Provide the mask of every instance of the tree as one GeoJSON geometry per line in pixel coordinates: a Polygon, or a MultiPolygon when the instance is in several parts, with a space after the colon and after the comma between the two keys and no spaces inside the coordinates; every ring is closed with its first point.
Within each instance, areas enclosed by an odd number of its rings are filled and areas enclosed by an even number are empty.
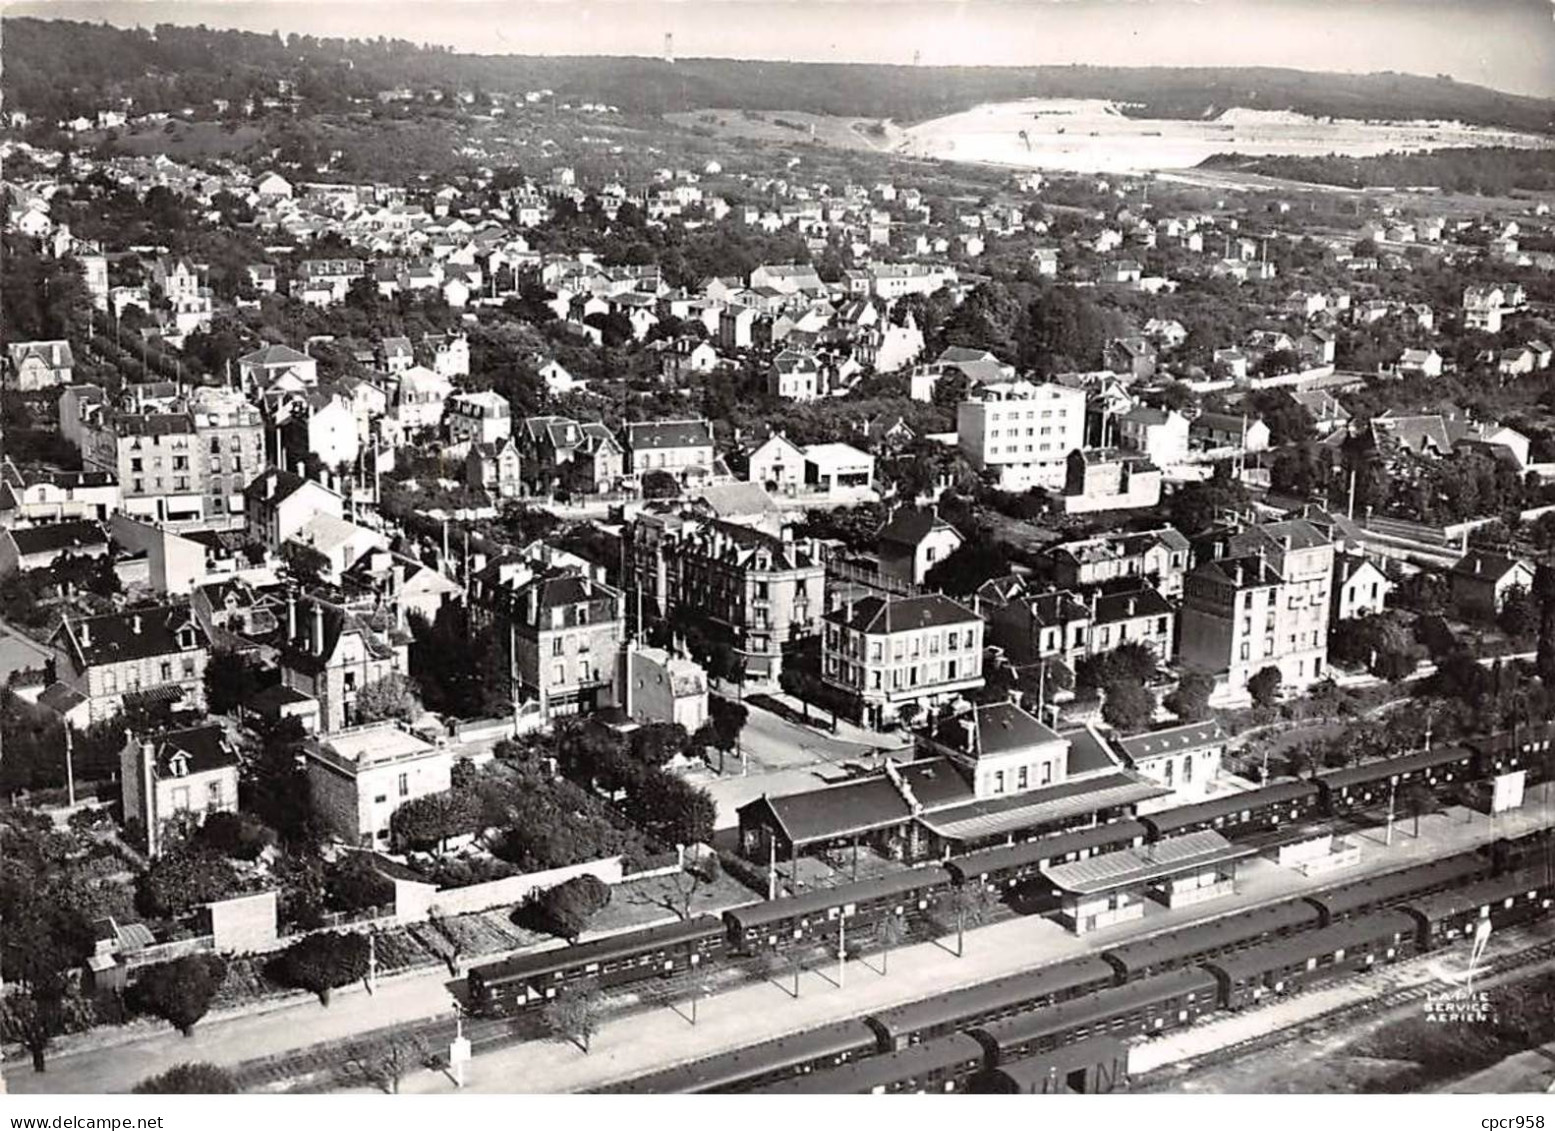
{"type": "Polygon", "coordinates": [[[903,941],[907,934],[907,928],[903,917],[895,914],[887,914],[879,922],[876,928],[876,937],[882,948],[882,959],[881,972],[882,976],[887,975],[889,952],[903,941]]]}
{"type": "Polygon", "coordinates": [[[1433,812],[1440,808],[1440,802],[1435,793],[1425,782],[1414,781],[1405,784],[1400,794],[1399,800],[1405,812],[1413,817],[1413,835],[1418,839],[1420,832],[1420,820],[1423,815],[1433,812]]]}
{"type": "Polygon", "coordinates": [[[441,852],[446,851],[448,839],[475,832],[481,827],[481,815],[479,799],[463,790],[453,789],[446,792],[427,795],[404,803],[391,815],[390,826],[394,843],[422,852],[434,848],[441,852]]]}
{"type": "Polygon", "coordinates": [[[354,932],[315,932],[300,939],[283,952],[276,963],[276,971],[284,983],[317,994],[321,1003],[327,1007],[333,990],[365,978],[369,968],[369,943],[365,936],[354,932]]]}
{"type": "Polygon", "coordinates": [[[143,972],[134,987],[134,997],[137,1007],[169,1022],[185,1037],[191,1036],[195,1025],[207,1012],[226,975],[226,963],[218,956],[190,955],[153,966],[143,972]]]}
{"type": "Polygon", "coordinates": [[[721,875],[721,865],[717,853],[707,852],[696,858],[688,853],[680,871],[675,874],[673,881],[675,899],[671,910],[683,921],[691,919],[691,907],[695,897],[700,890],[715,883],[721,875]]]}
{"type": "Polygon", "coordinates": [[[592,1038],[597,1031],[603,1008],[603,998],[597,985],[591,981],[580,981],[564,986],[544,1009],[542,1018],[545,1025],[555,1038],[576,1044],[586,1056],[589,1052],[592,1038]]]}
{"type": "Polygon", "coordinates": [[[1112,684],[1106,688],[1102,712],[1103,720],[1122,734],[1133,734],[1147,729],[1153,719],[1156,707],[1156,697],[1143,684],[1131,681],[1120,681],[1112,684]]]}
{"type": "Polygon", "coordinates": [[[644,474],[641,481],[641,491],[644,499],[669,499],[677,497],[681,492],[680,485],[673,475],[667,472],[655,469],[644,474]]]}
{"type": "Polygon", "coordinates": [[[226,811],[218,811],[207,816],[194,835],[195,843],[232,859],[253,861],[277,843],[277,833],[251,814],[226,811]]]}
{"type": "Polygon", "coordinates": [[[1215,687],[1215,679],[1206,673],[1191,671],[1183,676],[1176,689],[1163,700],[1163,705],[1183,722],[1195,722],[1209,717],[1209,701],[1215,687]]]}
{"type": "Polygon", "coordinates": [[[186,843],[177,846],[157,858],[153,864],[136,879],[136,903],[143,913],[155,918],[178,918],[205,904],[227,898],[241,889],[237,873],[225,858],[198,844],[186,843]]]}
{"type": "Polygon", "coordinates": [[[413,1035],[408,1037],[392,1036],[385,1042],[357,1055],[354,1059],[362,1075],[370,1082],[389,1094],[398,1094],[402,1080],[412,1069],[428,1060],[428,1049],[419,1037],[413,1035]]]}
{"type": "Polygon", "coordinates": [[[1009,574],[1010,561],[1001,549],[987,538],[979,537],[969,539],[925,574],[924,589],[939,590],[951,595],[964,596],[971,594],[988,579],[1009,574]]]}
{"type": "Polygon", "coordinates": [[[709,695],[709,718],[708,727],[713,746],[720,752],[719,774],[724,773],[724,755],[738,749],[740,736],[749,718],[748,709],[741,703],[716,695],[709,695]]]}
{"type": "Polygon", "coordinates": [[[921,706],[915,702],[903,703],[898,710],[898,719],[903,728],[910,731],[922,712],[921,706]]]}
{"type": "Polygon", "coordinates": [[[92,1006],[61,979],[51,979],[49,983],[37,985],[29,990],[0,997],[0,1036],[23,1046],[31,1054],[34,1071],[40,1073],[46,1071],[46,1053],[56,1036],[88,1028],[93,1020],[92,1006]]]}
{"type": "Polygon", "coordinates": [[[1279,668],[1271,665],[1261,669],[1250,678],[1247,687],[1254,704],[1260,708],[1267,709],[1273,707],[1277,701],[1282,679],[1279,668]]]}
{"type": "Polygon", "coordinates": [[[1541,613],[1528,590],[1520,586],[1514,586],[1507,593],[1497,616],[1497,625],[1512,638],[1523,639],[1533,634],[1539,627],[1542,620],[1541,613]]]}
{"type": "Polygon", "coordinates": [[[716,821],[716,806],[708,792],[664,771],[646,771],[631,785],[624,808],[632,822],[661,843],[686,845],[711,842],[716,821]]]}
{"type": "Polygon", "coordinates": [[[395,883],[379,870],[371,854],[363,852],[350,852],[342,855],[325,873],[324,892],[329,905],[339,911],[356,912],[378,908],[393,903],[395,899],[395,883]]]}
{"type": "Polygon", "coordinates": [[[980,925],[992,911],[992,904],[986,887],[979,883],[951,888],[951,910],[955,917],[957,936],[956,957],[964,957],[964,937],[966,928],[980,925]]]}
{"type": "Polygon", "coordinates": [[[203,676],[208,709],[215,714],[241,713],[243,707],[260,689],[257,673],[245,653],[218,650],[211,656],[203,676]]]}
{"type": "Polygon", "coordinates": [[[356,721],[363,724],[392,718],[409,723],[423,713],[415,684],[406,676],[392,672],[358,690],[356,703],[356,721]]]}
{"type": "Polygon", "coordinates": [[[611,898],[610,888],[595,876],[584,874],[533,894],[526,901],[525,910],[537,927],[575,943],[595,913],[607,906],[611,898]]]}
{"type": "Polygon", "coordinates": [[[146,1078],[131,1090],[136,1094],[233,1094],[238,1091],[235,1081],[225,1069],[207,1062],[178,1064],[160,1074],[146,1078]]]}

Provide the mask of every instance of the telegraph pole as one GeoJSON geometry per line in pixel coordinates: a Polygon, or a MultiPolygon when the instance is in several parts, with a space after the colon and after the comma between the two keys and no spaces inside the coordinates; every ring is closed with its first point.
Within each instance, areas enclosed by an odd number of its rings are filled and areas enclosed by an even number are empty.
{"type": "Polygon", "coordinates": [[[845,982],[845,961],[846,957],[845,944],[845,927],[846,915],[840,915],[838,921],[839,929],[838,936],[839,940],[838,949],[838,983],[839,989],[844,988],[845,982]]]}
{"type": "Polygon", "coordinates": [[[1389,787],[1388,808],[1385,841],[1385,846],[1391,846],[1395,819],[1395,800],[1397,781],[1397,776],[1390,778],[1389,787]]]}
{"type": "Polygon", "coordinates": [[[67,782],[67,799],[69,808],[74,809],[76,802],[76,798],[73,768],[73,737],[71,724],[66,720],[64,729],[65,763],[67,782]]]}

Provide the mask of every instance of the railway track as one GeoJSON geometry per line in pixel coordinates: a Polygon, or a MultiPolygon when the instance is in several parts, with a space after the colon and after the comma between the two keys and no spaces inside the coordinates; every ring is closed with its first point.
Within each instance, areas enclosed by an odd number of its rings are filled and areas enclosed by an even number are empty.
{"type": "MultiPolygon", "coordinates": [[[[1295,1025],[1262,1033],[1221,1046],[1210,1052],[1163,1064],[1141,1074],[1137,1079],[1148,1080],[1162,1077],[1175,1071],[1190,1071],[1200,1063],[1211,1061],[1221,1062],[1280,1047],[1315,1036],[1339,1023],[1358,1019],[1370,1014],[1395,1010],[1423,1000],[1442,985],[1438,978],[1397,988],[1372,997],[1341,1003],[1330,1009],[1303,1019],[1295,1025]]],[[[1504,980],[1511,973],[1555,959],[1555,939],[1548,939],[1510,954],[1499,956],[1482,971],[1483,982],[1504,980]]],[[[1430,956],[1421,956],[1400,965],[1405,967],[1426,961],[1430,956]]],[[[1311,989],[1329,988],[1346,980],[1336,979],[1311,989]]]]}

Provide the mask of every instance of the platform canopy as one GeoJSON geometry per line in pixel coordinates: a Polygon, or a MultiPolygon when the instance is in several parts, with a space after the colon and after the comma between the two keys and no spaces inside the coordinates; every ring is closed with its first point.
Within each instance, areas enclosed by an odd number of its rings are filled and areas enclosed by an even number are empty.
{"type": "Polygon", "coordinates": [[[1128,848],[1069,863],[1050,866],[1042,874],[1058,888],[1070,893],[1089,896],[1143,885],[1158,880],[1229,862],[1256,854],[1256,848],[1234,845],[1216,831],[1202,831],[1132,848],[1128,848]]]}

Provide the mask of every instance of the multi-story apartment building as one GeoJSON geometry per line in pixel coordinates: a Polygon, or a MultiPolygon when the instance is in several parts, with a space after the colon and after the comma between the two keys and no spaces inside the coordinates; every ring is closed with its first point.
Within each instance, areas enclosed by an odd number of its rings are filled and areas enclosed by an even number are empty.
{"type": "Polygon", "coordinates": [[[819,632],[826,570],[817,546],[744,525],[715,519],[706,521],[672,515],[643,515],[633,524],[630,547],[629,587],[634,601],[641,595],[645,615],[671,621],[687,616],[730,644],[746,680],[762,684],[779,677],[783,652],[819,632]]]}
{"type": "Polygon", "coordinates": [[[352,846],[386,848],[390,846],[392,816],[402,805],[422,797],[447,792],[451,787],[452,749],[427,742],[391,721],[380,721],[310,740],[303,749],[310,794],[324,823],[331,833],[352,846]]]}
{"type": "Polygon", "coordinates": [[[119,715],[127,703],[182,703],[196,707],[204,706],[203,674],[209,657],[208,640],[186,602],[79,618],[65,617],[51,640],[69,670],[61,673],[63,680],[88,700],[89,719],[94,722],[119,715]]]}
{"type": "Polygon", "coordinates": [[[1185,665],[1224,677],[1229,693],[1240,694],[1254,674],[1271,665],[1280,671],[1283,688],[1301,691],[1325,674],[1334,548],[1328,537],[1304,518],[1250,527],[1229,537],[1221,546],[1222,555],[1202,562],[1185,578],[1181,630],[1181,656],[1185,665]]]}
{"type": "Polygon", "coordinates": [[[536,703],[541,719],[585,713],[618,703],[619,654],[624,634],[623,593],[574,568],[544,569],[516,587],[495,589],[497,616],[509,626],[510,656],[513,680],[520,704],[536,703]]]}
{"type": "Polygon", "coordinates": [[[982,686],[984,622],[976,613],[946,596],[935,594],[901,599],[868,597],[825,615],[822,676],[825,683],[851,697],[860,704],[862,720],[877,729],[897,723],[903,708],[911,703],[921,713],[982,686]]]}
{"type": "Polygon", "coordinates": [[[379,612],[369,616],[314,598],[288,601],[285,634],[280,641],[279,658],[283,686],[311,697],[318,703],[319,730],[325,734],[358,724],[356,700],[362,689],[391,675],[407,673],[409,636],[395,621],[393,612],[379,612]]]}
{"type": "Polygon", "coordinates": [[[94,407],[79,423],[84,468],[113,475],[119,481],[122,510],[131,516],[165,522],[223,521],[244,514],[244,487],[264,469],[262,417],[258,409],[233,390],[205,387],[165,403],[146,404],[143,411],[113,411],[94,407]]]}
{"type": "Polygon", "coordinates": [[[1086,414],[1085,391],[1055,384],[1038,385],[1019,380],[995,382],[977,387],[972,398],[959,404],[957,412],[958,446],[977,470],[996,472],[1001,489],[1023,491],[1035,486],[1060,490],[1065,484],[1068,455],[1084,445],[1086,414]]]}

